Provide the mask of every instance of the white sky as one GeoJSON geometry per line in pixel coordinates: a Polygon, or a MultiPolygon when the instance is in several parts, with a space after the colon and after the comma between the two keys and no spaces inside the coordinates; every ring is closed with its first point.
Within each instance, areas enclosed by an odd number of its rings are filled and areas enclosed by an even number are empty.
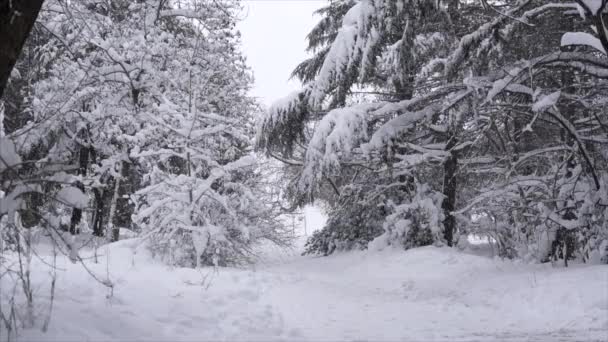
{"type": "Polygon", "coordinates": [[[242,34],[243,50],[248,59],[248,64],[253,70],[255,78],[255,83],[252,95],[259,98],[262,103],[268,106],[278,99],[287,95],[293,91],[298,90],[300,86],[298,81],[288,81],[290,74],[297,65],[306,58],[306,45],[305,37],[315,24],[318,19],[313,17],[313,12],[327,3],[327,0],[243,0],[244,11],[242,15],[245,18],[238,27],[242,34]]]}
{"type": "MultiPolygon", "coordinates": [[[[300,88],[300,83],[296,81],[289,81],[289,77],[294,68],[307,57],[306,48],[306,36],[316,23],[318,18],[313,17],[313,12],[326,4],[328,0],[243,0],[244,11],[242,15],[244,19],[238,26],[242,35],[243,51],[247,57],[248,64],[254,72],[255,82],[252,95],[259,98],[260,102],[268,106],[277,100],[300,88]]],[[[317,208],[313,206],[307,206],[303,211],[306,221],[306,231],[308,235],[324,226],[326,219],[325,215],[317,208]]],[[[303,221],[299,225],[300,234],[304,233],[303,221]]]]}

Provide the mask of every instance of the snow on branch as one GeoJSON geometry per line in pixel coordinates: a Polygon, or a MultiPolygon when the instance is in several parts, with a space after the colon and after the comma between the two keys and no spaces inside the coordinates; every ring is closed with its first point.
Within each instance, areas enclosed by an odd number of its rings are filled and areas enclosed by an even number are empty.
{"type": "Polygon", "coordinates": [[[543,112],[550,108],[551,108],[556,105],[560,97],[561,93],[561,91],[557,91],[550,94],[543,96],[537,101],[532,105],[532,111],[536,113],[541,112],[543,112]]]}
{"type": "Polygon", "coordinates": [[[604,54],[608,51],[608,24],[605,20],[604,13],[608,5],[608,0],[577,0],[577,2],[584,10],[586,14],[592,17],[593,23],[595,27],[595,31],[603,48],[604,54]]]}
{"type": "Polygon", "coordinates": [[[438,103],[430,106],[426,107],[421,110],[412,112],[405,112],[382,125],[372,136],[369,142],[363,146],[363,150],[368,153],[376,149],[380,149],[387,144],[394,138],[413,127],[414,124],[420,121],[430,119],[432,115],[439,111],[441,107],[438,103]]]}
{"type": "Polygon", "coordinates": [[[319,123],[312,137],[305,155],[305,165],[300,183],[301,188],[308,190],[323,173],[332,169],[340,166],[340,157],[348,156],[356,146],[360,142],[367,138],[368,125],[368,114],[382,105],[379,103],[368,103],[351,107],[334,109],[327,114],[323,118],[319,123]]]}
{"type": "Polygon", "coordinates": [[[443,162],[447,158],[451,156],[451,153],[444,150],[445,146],[438,146],[434,148],[430,148],[429,146],[420,146],[410,143],[406,143],[401,146],[403,146],[418,153],[404,154],[397,154],[395,157],[400,161],[393,166],[399,169],[410,169],[420,164],[431,162],[443,162]]]}
{"type": "Polygon", "coordinates": [[[538,149],[527,152],[519,156],[517,160],[511,165],[511,170],[515,169],[522,164],[532,158],[552,153],[561,152],[570,152],[572,151],[571,147],[564,145],[558,145],[560,146],[555,146],[538,149]]]}
{"type": "MultiPolygon", "coordinates": [[[[596,57],[591,54],[578,52],[555,52],[527,61],[525,65],[511,68],[502,75],[493,76],[497,79],[492,83],[492,87],[488,92],[486,98],[486,102],[492,101],[497,95],[506,90],[509,91],[520,90],[525,93],[529,94],[531,89],[527,87],[518,90],[519,84],[513,83],[522,75],[526,72],[541,66],[567,66],[572,67],[590,75],[601,78],[608,78],[608,60],[596,57]]],[[[543,111],[540,109],[546,108],[552,104],[551,100],[557,100],[560,94],[554,93],[549,96],[543,98],[544,100],[536,103],[535,107],[535,111],[543,111]]]]}
{"type": "Polygon", "coordinates": [[[579,3],[590,13],[594,16],[600,14],[604,7],[605,8],[607,3],[606,0],[580,0],[579,3]]]}
{"type": "MultiPolygon", "coordinates": [[[[471,90],[467,90],[465,86],[457,86],[449,85],[436,90],[428,95],[392,104],[388,104],[373,113],[376,117],[390,113],[399,115],[383,124],[373,135],[368,143],[361,148],[368,153],[375,149],[381,149],[394,138],[411,129],[417,123],[424,121],[428,121],[434,116],[441,113],[446,112],[454,107],[465,98],[473,92],[471,90]],[[413,109],[419,106],[423,107],[418,110],[413,109]]],[[[433,128],[440,130],[439,126],[430,126],[433,128]]]]}
{"type": "Polygon", "coordinates": [[[353,6],[346,14],[343,20],[342,25],[326,56],[318,76],[314,82],[309,102],[312,107],[319,107],[322,103],[329,90],[339,83],[341,78],[346,77],[351,73],[350,69],[359,65],[364,66],[368,64],[367,58],[373,58],[373,54],[368,53],[376,44],[381,36],[375,30],[371,21],[373,17],[375,9],[371,0],[362,0],[353,6]]]}
{"type": "Polygon", "coordinates": [[[204,19],[204,16],[201,15],[201,13],[195,10],[189,9],[171,9],[167,10],[163,10],[159,12],[159,18],[176,17],[182,17],[192,19],[204,19]]]}
{"type": "Polygon", "coordinates": [[[600,78],[608,78],[608,59],[595,57],[591,54],[578,52],[557,52],[536,58],[527,63],[527,68],[532,68],[543,65],[570,66],[584,73],[600,78]]]}
{"type": "Polygon", "coordinates": [[[308,96],[310,92],[310,86],[306,85],[302,90],[294,92],[284,98],[277,101],[268,109],[266,113],[258,123],[256,142],[257,147],[264,150],[269,151],[274,148],[278,148],[289,155],[293,148],[294,143],[302,136],[308,114],[308,110],[306,104],[308,96]]]}
{"type": "Polygon", "coordinates": [[[523,12],[521,16],[519,17],[519,21],[527,22],[528,20],[541,14],[546,11],[553,9],[558,9],[567,10],[578,9],[578,5],[573,2],[569,3],[548,3],[523,12]]]}
{"type": "Polygon", "coordinates": [[[567,32],[562,36],[561,41],[561,46],[581,45],[585,46],[589,46],[599,51],[605,55],[608,55],[606,50],[599,39],[588,33],[582,32],[567,32]]]}
{"type": "Polygon", "coordinates": [[[19,184],[11,191],[4,195],[4,197],[0,198],[0,216],[5,215],[5,214],[9,216],[9,220],[13,221],[15,213],[19,210],[24,208],[26,204],[23,195],[29,193],[33,193],[35,192],[42,193],[42,189],[40,185],[36,184],[19,184]]]}
{"type": "Polygon", "coordinates": [[[56,196],[56,199],[60,202],[68,205],[75,208],[82,209],[86,208],[88,205],[89,198],[79,189],[75,187],[69,186],[61,189],[56,196]]]}
{"type": "Polygon", "coordinates": [[[462,37],[455,51],[446,59],[445,64],[444,75],[449,79],[451,79],[465,59],[470,49],[476,44],[482,41],[486,37],[490,35],[492,31],[498,27],[498,25],[505,21],[506,17],[501,16],[485,24],[480,27],[475,31],[462,37]]]}
{"type": "Polygon", "coordinates": [[[549,188],[547,184],[548,180],[541,177],[531,176],[523,176],[521,177],[516,177],[501,185],[497,185],[490,188],[480,190],[479,195],[468,201],[466,205],[460,209],[454,211],[453,214],[462,214],[472,209],[481,203],[487,203],[488,200],[499,198],[506,193],[514,191],[518,191],[520,187],[524,186],[537,188],[544,192],[548,192],[549,188]]]}

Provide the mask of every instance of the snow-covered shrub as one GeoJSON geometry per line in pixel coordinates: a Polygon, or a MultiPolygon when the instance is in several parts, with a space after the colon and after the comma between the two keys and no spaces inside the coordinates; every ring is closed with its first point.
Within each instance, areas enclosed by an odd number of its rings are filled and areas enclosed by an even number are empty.
{"type": "Polygon", "coordinates": [[[328,255],[336,251],[359,249],[381,249],[390,245],[397,246],[406,249],[434,244],[443,242],[443,212],[441,208],[442,194],[431,190],[427,185],[418,185],[419,190],[412,196],[402,191],[396,190],[387,192],[379,195],[366,187],[357,193],[361,199],[355,200],[346,196],[342,199],[340,207],[332,212],[324,228],[315,232],[311,238],[307,241],[305,254],[315,254],[328,255]],[[406,203],[394,204],[399,199],[406,203]],[[369,205],[371,201],[376,201],[376,205],[369,205]]]}
{"type": "Polygon", "coordinates": [[[70,230],[78,234],[78,227],[90,223],[95,235],[116,240],[121,227],[130,228],[146,236],[155,250],[173,264],[192,266],[200,264],[219,265],[237,263],[247,258],[249,245],[263,238],[284,242],[268,203],[255,194],[261,187],[255,164],[252,160],[253,113],[257,106],[248,93],[252,83],[251,74],[239,49],[240,37],[235,28],[240,6],[234,0],[177,2],[165,1],[71,1],[48,0],[39,18],[50,35],[38,50],[42,52],[41,63],[49,69],[42,78],[33,83],[28,105],[32,118],[17,133],[19,146],[26,154],[39,149],[43,152],[42,165],[67,165],[68,175],[55,175],[58,181],[78,184],[92,199],[93,219],[89,223],[82,207],[71,209],[70,230]]]}
{"type": "Polygon", "coordinates": [[[321,230],[315,232],[307,241],[304,254],[313,254],[328,255],[336,251],[342,251],[356,249],[366,249],[369,242],[382,233],[382,222],[388,213],[385,206],[386,194],[382,193],[378,194],[373,190],[381,185],[378,179],[368,178],[364,175],[361,183],[351,184],[345,188],[335,203],[329,205],[329,216],[325,225],[321,230]],[[375,205],[370,205],[371,201],[375,205]]]}
{"type": "Polygon", "coordinates": [[[134,221],[148,240],[151,251],[169,264],[178,266],[195,267],[203,265],[214,266],[239,265],[250,261],[254,257],[250,248],[264,239],[280,244],[287,242],[287,238],[274,212],[260,196],[255,196],[258,177],[254,169],[255,163],[252,157],[244,157],[230,164],[212,169],[207,179],[200,176],[193,177],[166,173],[157,168],[150,176],[150,185],[139,191],[132,198],[138,205],[134,217],[134,221]]]}
{"type": "Polygon", "coordinates": [[[443,197],[440,193],[432,191],[425,185],[420,185],[418,190],[411,200],[407,203],[392,206],[391,214],[386,217],[383,225],[384,233],[369,244],[370,249],[380,249],[386,246],[399,246],[406,249],[430,245],[436,243],[441,243],[443,240],[443,222],[444,216],[441,208],[441,204],[443,197]]]}
{"type": "Polygon", "coordinates": [[[544,262],[559,260],[572,260],[606,262],[602,242],[608,240],[608,212],[605,204],[608,197],[606,193],[607,185],[605,172],[598,179],[601,188],[596,189],[594,182],[579,164],[571,158],[571,168],[562,168],[555,166],[544,169],[542,177],[537,169],[538,176],[514,178],[499,188],[481,190],[482,195],[472,200],[476,209],[483,211],[483,215],[476,214],[474,222],[461,222],[466,230],[490,236],[496,241],[500,256],[511,258],[519,257],[529,261],[544,262]],[[477,202],[481,196],[485,200],[477,202]]]}
{"type": "Polygon", "coordinates": [[[590,184],[582,184],[584,191],[581,191],[578,196],[579,200],[576,207],[577,209],[575,213],[580,219],[578,220],[580,224],[573,232],[573,237],[576,242],[576,250],[573,252],[576,258],[594,263],[599,263],[608,264],[608,173],[604,173],[601,178],[602,186],[599,190],[595,190],[590,184]]]}
{"type": "Polygon", "coordinates": [[[383,205],[379,205],[372,207],[358,206],[347,208],[332,213],[325,225],[321,230],[315,231],[307,241],[304,254],[312,254],[329,255],[336,251],[341,251],[357,249],[366,249],[369,242],[382,233],[382,222],[386,213],[383,205]]]}

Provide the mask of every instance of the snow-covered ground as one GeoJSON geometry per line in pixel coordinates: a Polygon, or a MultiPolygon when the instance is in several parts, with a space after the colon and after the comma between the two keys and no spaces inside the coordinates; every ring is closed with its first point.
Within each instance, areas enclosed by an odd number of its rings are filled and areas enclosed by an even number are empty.
{"type": "MultiPolygon", "coordinates": [[[[420,340],[425,341],[608,341],[608,266],[575,265],[569,268],[522,264],[463,253],[454,249],[430,247],[407,251],[353,252],[327,257],[300,257],[297,250],[289,252],[267,249],[265,261],[249,269],[172,269],[153,260],[144,248],[138,248],[138,239],[130,239],[99,249],[103,256],[96,265],[89,258],[86,265],[103,279],[108,273],[115,286],[112,294],[95,280],[78,265],[63,257],[58,258],[58,279],[50,326],[46,334],[34,329],[19,331],[20,340],[88,341],[135,340],[174,341],[236,340],[263,341],[271,340],[310,341],[420,340]]],[[[38,321],[44,320],[48,307],[48,269],[39,261],[34,261],[38,321]]],[[[1,289],[9,289],[6,281],[1,289]]]]}

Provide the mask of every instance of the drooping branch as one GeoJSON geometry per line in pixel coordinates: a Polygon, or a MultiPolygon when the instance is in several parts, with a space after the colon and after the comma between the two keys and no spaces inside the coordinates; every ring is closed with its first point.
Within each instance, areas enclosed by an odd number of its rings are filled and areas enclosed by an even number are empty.
{"type": "Polygon", "coordinates": [[[600,190],[600,185],[599,178],[597,174],[588,152],[584,145],[580,136],[575,128],[570,121],[565,118],[556,110],[548,111],[548,112],[557,119],[560,123],[572,136],[576,141],[580,151],[588,166],[595,184],[596,190],[600,190]]]}

